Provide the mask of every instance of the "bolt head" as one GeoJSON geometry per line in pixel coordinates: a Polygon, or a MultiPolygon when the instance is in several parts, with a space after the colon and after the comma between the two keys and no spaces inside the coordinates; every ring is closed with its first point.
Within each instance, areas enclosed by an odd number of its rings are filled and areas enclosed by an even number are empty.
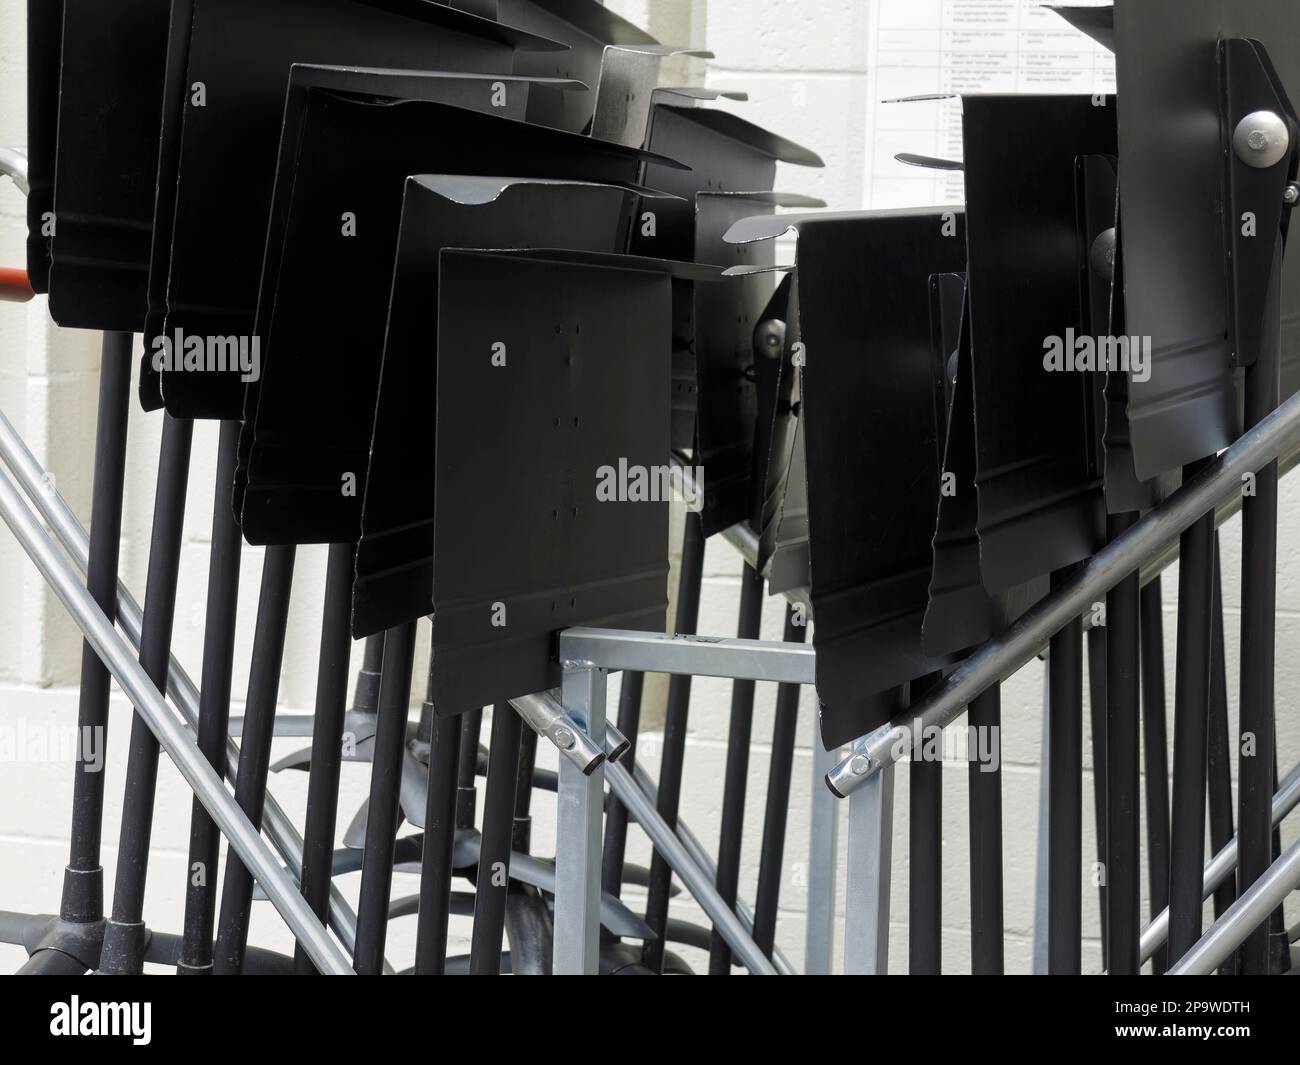
{"type": "Polygon", "coordinates": [[[764,357],[775,360],[781,358],[785,345],[786,326],[784,322],[776,319],[769,319],[759,323],[755,330],[754,339],[755,347],[764,357]]]}
{"type": "Polygon", "coordinates": [[[1294,183],[1288,184],[1284,193],[1284,203],[1288,206],[1294,206],[1300,202],[1300,184],[1294,183]]]}
{"type": "Polygon", "coordinates": [[[1117,253],[1117,231],[1112,227],[1100,233],[1094,241],[1090,251],[1090,265],[1095,274],[1106,280],[1113,280],[1117,253]]]}
{"type": "Polygon", "coordinates": [[[1233,147],[1238,158],[1247,165],[1256,168],[1267,169],[1282,161],[1290,149],[1290,132],[1287,123],[1274,111],[1262,110],[1246,115],[1238,124],[1233,135],[1233,147]]]}
{"type": "Polygon", "coordinates": [[[552,738],[556,745],[562,750],[566,751],[572,749],[576,743],[576,737],[570,729],[561,725],[553,731],[552,738]]]}
{"type": "Polygon", "coordinates": [[[853,757],[850,762],[850,770],[854,776],[864,776],[870,771],[872,763],[870,757],[864,754],[858,754],[853,757]]]}

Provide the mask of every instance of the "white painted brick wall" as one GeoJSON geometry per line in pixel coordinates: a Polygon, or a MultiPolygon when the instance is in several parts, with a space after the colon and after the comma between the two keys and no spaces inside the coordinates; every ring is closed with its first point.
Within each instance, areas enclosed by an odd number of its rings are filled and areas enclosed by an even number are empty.
{"type": "MultiPolygon", "coordinates": [[[[778,188],[818,195],[840,210],[861,207],[866,138],[868,0],[612,0],[608,5],[670,42],[713,49],[716,60],[677,65],[668,76],[750,93],[748,104],[723,104],[818,151],[828,163],[824,172],[782,167],[778,188]]],[[[40,299],[24,308],[0,303],[0,408],[19,427],[84,521],[88,517],[98,361],[97,335],[54,329],[40,299]]],[[[80,636],[6,532],[0,534],[0,725],[51,728],[75,723],[80,636]]],[[[56,906],[66,854],[71,792],[71,766],[18,760],[0,766],[0,908],[44,912],[56,906]]],[[[1027,972],[1031,961],[1042,673],[1036,662],[1004,687],[1003,710],[1006,918],[1008,969],[1027,972]]],[[[196,430],[174,648],[193,676],[199,672],[216,435],[213,425],[196,430]]],[[[1300,727],[1295,708],[1300,668],[1300,480],[1284,485],[1280,536],[1278,659],[1280,761],[1285,768],[1300,758],[1300,727]]],[[[729,699],[728,684],[703,678],[695,683],[682,817],[710,847],[717,839],[729,699]]],[[[160,928],[179,929],[190,806],[188,789],[165,759],[160,776],[147,919],[160,928]]],[[[797,965],[801,964],[809,813],[814,710],[805,694],[789,822],[778,941],[797,965]]],[[[944,966],[958,972],[969,965],[965,764],[944,773],[944,966]]],[[[307,547],[299,553],[281,699],[287,711],[311,709],[325,551],[307,547]]],[[[160,419],[132,411],[122,573],[139,598],[143,591],[160,419]]],[[[0,0],[0,144],[25,142],[24,11],[18,0],[0,0]]],[[[772,723],[773,685],[758,686],[741,892],[753,899],[772,723]]],[[[716,539],[707,550],[700,631],[723,635],[735,633],[740,562],[716,539]]],[[[892,969],[906,969],[907,779],[905,766],[897,777],[892,969]]],[[[109,754],[105,864],[111,892],[129,710],[115,702],[109,754]]],[[[244,551],[234,692],[245,691],[261,551],[244,551]]],[[[0,182],[0,264],[23,261],[24,202],[8,182],[0,182]]],[[[1239,526],[1234,522],[1224,533],[1229,674],[1237,669],[1239,526]]],[[[344,770],[341,828],[367,792],[368,768],[349,764],[344,770]]],[[[253,940],[287,950],[290,942],[272,909],[258,904],[253,940]]],[[[274,793],[295,817],[302,818],[306,776],[288,773],[274,780],[274,793]]],[[[400,967],[411,964],[415,921],[405,917],[392,925],[389,956],[400,967]]],[[[1092,889],[1085,889],[1085,967],[1099,968],[1097,906],[1092,889]]],[[[554,804],[538,796],[536,840],[539,854],[550,848],[554,804]]],[[[1094,853],[1090,777],[1085,782],[1085,859],[1094,853]]],[[[764,636],[780,638],[780,604],[765,602],[764,636]]],[[[1171,696],[1175,614],[1165,615],[1171,696]]],[[[22,952],[0,947],[0,972],[16,968],[22,952]]],[[[415,877],[397,874],[395,895],[415,892],[415,877]]],[[[632,860],[647,861],[649,848],[634,830],[632,860]]],[[[452,937],[467,947],[469,922],[456,919],[452,937]]],[[[642,750],[655,763],[659,746],[652,732],[642,750]]],[[[358,876],[342,878],[344,890],[355,895],[358,876]]],[[[299,743],[277,740],[277,757],[299,743]]],[[[680,915],[699,915],[692,905],[681,903],[680,915]]],[[[544,744],[542,762],[555,764],[544,744]]]]}

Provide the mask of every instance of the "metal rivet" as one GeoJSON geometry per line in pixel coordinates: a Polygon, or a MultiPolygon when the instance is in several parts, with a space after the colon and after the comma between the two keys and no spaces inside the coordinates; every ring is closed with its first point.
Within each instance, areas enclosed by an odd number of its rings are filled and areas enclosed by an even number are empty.
{"type": "Polygon", "coordinates": [[[1242,162],[1254,168],[1266,169],[1272,167],[1284,159],[1290,148],[1290,132],[1287,123],[1275,112],[1265,110],[1250,113],[1238,123],[1233,136],[1234,151],[1242,162]]]}
{"type": "Polygon", "coordinates": [[[785,323],[775,319],[770,319],[759,323],[754,332],[754,341],[756,349],[766,357],[772,359],[779,359],[784,351],[785,341],[785,323]]]}
{"type": "Polygon", "coordinates": [[[1093,242],[1090,252],[1090,266],[1094,273],[1107,280],[1113,280],[1117,249],[1117,238],[1116,229],[1112,227],[1101,232],[1093,242]]]}

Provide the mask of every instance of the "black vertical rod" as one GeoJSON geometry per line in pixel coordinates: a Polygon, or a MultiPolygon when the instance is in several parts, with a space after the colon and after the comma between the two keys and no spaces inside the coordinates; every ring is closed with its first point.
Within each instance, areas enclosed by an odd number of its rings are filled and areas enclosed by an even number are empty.
{"type": "Polygon", "coordinates": [[[476,781],[483,712],[481,708],[464,713],[460,735],[457,774],[456,829],[461,830],[473,830],[476,820],[477,794],[476,781]]]}
{"type": "MultiPolygon", "coordinates": [[[[1081,972],[1082,842],[1082,619],[1075,619],[1050,640],[1049,659],[1049,886],[1049,973],[1075,976],[1081,972]]],[[[1068,571],[1052,575],[1054,586],[1066,577],[1068,571]]]]}
{"type": "MultiPolygon", "coordinates": [[[[1157,576],[1140,590],[1141,677],[1142,687],[1143,742],[1148,864],[1149,918],[1153,918],[1167,908],[1169,899],[1169,835],[1170,831],[1169,784],[1163,630],[1163,596],[1161,578],[1157,576]]],[[[1163,944],[1153,953],[1151,961],[1153,975],[1163,974],[1166,968],[1166,948],[1163,944]]]]}
{"type": "MultiPolygon", "coordinates": [[[[203,657],[198,711],[197,742],[201,752],[221,778],[225,775],[242,538],[231,507],[231,490],[237,464],[240,422],[228,419],[221,424],[218,448],[210,559],[207,589],[203,657]]],[[[193,801],[182,943],[178,966],[179,974],[199,975],[211,973],[220,831],[197,797],[193,801]]]]}
{"type": "Polygon", "coordinates": [[[524,855],[530,851],[531,845],[533,776],[535,771],[538,736],[530,727],[521,730],[520,747],[516,779],[515,802],[512,835],[512,849],[524,855]]]}
{"type": "MultiPolygon", "coordinates": [[[[141,973],[146,939],[143,912],[160,746],[139,712],[133,714],[119,842],[119,849],[111,918],[106,923],[100,962],[100,972],[128,975],[141,973]]],[[[141,635],[140,665],[160,691],[165,691],[169,665],[192,435],[192,422],[164,416],[141,635]]]]}
{"type": "Polygon", "coordinates": [[[383,968],[399,810],[401,773],[407,732],[416,628],[414,620],[386,631],[367,815],[353,969],[360,975],[379,975],[383,968]]]}
{"type": "MultiPolygon", "coordinates": [[[[83,645],[78,715],[78,756],[74,778],[73,811],[69,860],[65,870],[60,916],[67,922],[99,922],[103,917],[103,874],[101,852],[107,730],[111,675],[89,642],[83,645]]],[[[92,492],[92,507],[88,549],[87,589],[109,621],[115,620],[133,337],[131,333],[107,332],[103,336],[92,492]]]]}
{"type": "MultiPolygon", "coordinates": [[[[511,843],[512,853],[529,854],[531,847],[532,817],[531,813],[538,740],[538,734],[528,727],[523,727],[521,733],[515,791],[515,799],[511,843]]],[[[541,901],[541,895],[534,889],[515,880],[510,882],[505,912],[506,936],[511,942],[512,972],[519,975],[552,975],[548,957],[535,957],[533,967],[527,968],[525,963],[530,953],[522,944],[527,933],[524,929],[538,927],[529,922],[522,928],[518,918],[523,909],[541,901]]],[[[549,955],[549,947],[553,938],[553,928],[543,930],[539,927],[536,934],[541,938],[532,954],[549,955]]]]}
{"type": "MultiPolygon", "coordinates": [[[[260,827],[265,801],[296,551],[295,545],[277,545],[266,548],[263,564],[235,789],[235,799],[253,824],[260,827]]],[[[220,976],[238,974],[243,964],[252,909],[253,877],[236,854],[228,852],[221,897],[213,971],[220,976]]]]}
{"type": "Polygon", "coordinates": [[[968,708],[968,722],[971,727],[968,772],[969,796],[972,969],[973,975],[1002,975],[1004,968],[1003,922],[1004,918],[1002,849],[1001,720],[1000,686],[994,685],[973,701],[968,708]]]}
{"type": "MultiPolygon", "coordinates": [[[[928,742],[933,736],[922,736],[920,742],[914,743],[909,768],[909,973],[916,975],[940,975],[942,965],[941,902],[942,880],[942,779],[943,767],[942,742],[936,752],[928,742]]],[[[909,687],[909,703],[915,701],[942,679],[939,674],[913,680],[909,687]]]]}
{"type": "MultiPolygon", "coordinates": [[[[1211,669],[1207,733],[1207,780],[1209,800],[1209,830],[1212,854],[1234,839],[1234,800],[1231,776],[1232,757],[1228,707],[1224,619],[1222,599],[1222,573],[1219,535],[1216,530],[1214,553],[1214,593],[1212,613],[1211,669]]],[[[1237,895],[1235,874],[1225,880],[1214,892],[1213,899],[1216,920],[1235,900],[1237,895]]],[[[1221,975],[1236,975],[1239,971],[1239,952],[1234,952],[1218,970],[1221,975]]]]}
{"type": "MultiPolygon", "coordinates": [[[[301,892],[313,912],[324,921],[327,913],[331,881],[346,710],[351,645],[350,628],[351,593],[356,549],[352,544],[334,544],[329,546],[324,596],[304,833],[301,892]]],[[[299,944],[295,949],[295,972],[309,974],[318,971],[299,944]]],[[[376,643],[382,655],[382,641],[376,643]]],[[[372,644],[366,643],[367,657],[372,644]]],[[[375,662],[376,671],[383,665],[375,662]]]]}
{"type": "MultiPolygon", "coordinates": [[[[1273,862],[1272,801],[1274,787],[1275,637],[1278,495],[1278,465],[1275,460],[1256,472],[1253,488],[1243,492],[1240,663],[1240,732],[1238,786],[1238,889],[1244,893],[1273,862]]],[[[1245,429],[1251,429],[1278,407],[1280,393],[1280,284],[1282,245],[1278,238],[1267,298],[1263,339],[1255,362],[1245,370],[1244,387],[1245,429]]],[[[1242,945],[1239,955],[1242,975],[1263,975],[1272,970],[1268,923],[1254,930],[1242,945]]]]}
{"type": "MultiPolygon", "coordinates": [[[[621,892],[628,827],[628,813],[625,806],[612,794],[608,797],[606,824],[602,855],[602,890],[618,898],[621,892]]],[[[634,766],[640,719],[640,710],[644,687],[644,673],[629,672],[622,675],[617,716],[617,728],[629,742],[629,748],[619,761],[631,772],[634,766]]]]}
{"type": "MultiPolygon", "coordinates": [[[[1141,923],[1140,820],[1140,579],[1136,571],[1114,587],[1107,595],[1105,638],[1106,646],[1106,838],[1105,881],[1107,888],[1107,965],[1112,975],[1138,975],[1141,923]]],[[[1117,538],[1136,522],[1136,514],[1120,514],[1109,519],[1109,537],[1117,538]]]]}
{"type": "Polygon", "coordinates": [[[474,975],[499,975],[503,943],[517,783],[520,759],[522,720],[507,702],[495,705],[493,712],[487,781],[485,787],[483,827],[475,889],[475,905],[470,957],[470,972],[474,975]]]}
{"type": "Polygon", "coordinates": [[[1109,946],[1107,880],[1106,876],[1108,819],[1107,812],[1107,644],[1105,624],[1096,624],[1086,630],[1085,639],[1087,656],[1093,764],[1094,822],[1096,829],[1097,860],[1100,874],[1097,878],[1099,899],[1103,968],[1107,968],[1109,946]]]}
{"type": "Polygon", "coordinates": [[[363,662],[356,680],[353,701],[353,711],[372,715],[377,711],[381,682],[385,634],[381,632],[366,638],[363,651],[363,662]]]}
{"type": "MultiPolygon", "coordinates": [[[[1270,973],[1283,974],[1292,972],[1291,951],[1292,938],[1286,920],[1284,905],[1279,905],[1271,914],[1268,924],[1270,948],[1270,973]]],[[[1282,850],[1281,825],[1275,825],[1271,837],[1274,863],[1281,857],[1282,850]]],[[[1275,721],[1273,752],[1273,789],[1275,793],[1280,779],[1277,757],[1277,738],[1275,721]]]]}
{"type": "MultiPolygon", "coordinates": [[[[774,951],[784,853],[801,687],[796,684],[782,683],[777,690],[758,878],[755,900],[753,938],[761,950],[771,959],[774,951]]],[[[788,643],[803,643],[806,637],[806,622],[801,608],[787,603],[783,640],[788,643]]]]}
{"type": "MultiPolygon", "coordinates": [[[[1207,774],[1209,797],[1209,824],[1211,853],[1216,853],[1234,837],[1234,805],[1231,776],[1231,745],[1228,715],[1228,695],[1226,667],[1221,558],[1218,533],[1216,531],[1214,553],[1214,589],[1212,613],[1211,674],[1208,708],[1207,774]]],[[[1214,909],[1216,920],[1236,899],[1236,885],[1234,876],[1226,879],[1214,893],[1214,909]]],[[[1236,968],[1234,964],[1220,968],[1220,972],[1227,975],[1236,968]]]]}
{"type": "Polygon", "coordinates": [[[430,746],[429,777],[421,871],[415,963],[415,975],[441,975],[445,974],[453,866],[452,861],[456,827],[457,767],[462,729],[467,714],[444,718],[433,716],[430,746]]]}
{"type": "MultiPolygon", "coordinates": [[[[754,708],[755,682],[751,680],[735,680],[732,692],[715,885],[721,898],[733,909],[737,901],[743,836],[745,804],[754,708]]],[[[761,633],[761,614],[764,579],[758,572],[746,564],[742,570],[737,637],[756,639],[761,633]]],[[[716,928],[712,932],[709,965],[709,975],[730,975],[733,954],[716,928]]]]}
{"type": "MultiPolygon", "coordinates": [[[[674,675],[670,678],[664,733],[664,747],[660,770],[657,810],[671,828],[676,829],[682,786],[692,678],[688,675],[674,675]]],[[[697,632],[704,557],[704,540],[699,513],[687,512],[677,604],[675,633],[692,636],[697,632]]],[[[643,943],[642,962],[655,973],[662,972],[672,875],[669,865],[656,850],[652,857],[649,881],[646,920],[655,936],[643,943]]]]}
{"type": "MultiPolygon", "coordinates": [[[[1171,845],[1168,961],[1171,966],[1198,940],[1202,930],[1202,895],[1206,807],[1208,710],[1212,627],[1214,514],[1210,512],[1190,527],[1181,536],[1174,728],[1174,750],[1171,845]]],[[[1207,463],[1203,461],[1186,467],[1184,480],[1191,480],[1207,463]]]]}

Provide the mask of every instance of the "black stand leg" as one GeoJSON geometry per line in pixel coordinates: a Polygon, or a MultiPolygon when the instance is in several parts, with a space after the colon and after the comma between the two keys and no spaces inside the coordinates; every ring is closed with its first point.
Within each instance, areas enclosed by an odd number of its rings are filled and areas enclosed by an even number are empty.
{"type": "MultiPolygon", "coordinates": [[[[756,683],[751,680],[738,680],[733,683],[716,878],[716,886],[720,896],[733,909],[738,895],[746,793],[756,683]]],[[[739,638],[758,638],[761,630],[761,614],[764,580],[758,572],[745,564],[743,568],[737,634],[739,638]]],[[[727,975],[731,972],[732,952],[715,928],[711,937],[709,975],[727,975]]]]}
{"type": "Polygon", "coordinates": [[[498,975],[500,970],[509,882],[509,872],[520,756],[522,720],[509,705],[503,703],[494,707],[484,808],[483,827],[475,892],[474,920],[471,945],[470,970],[473,975],[498,975]]]}
{"type": "MultiPolygon", "coordinates": [[[[1266,871],[1273,859],[1272,801],[1274,789],[1276,569],[1277,561],[1278,466],[1275,460],[1256,473],[1253,493],[1245,492],[1242,509],[1242,586],[1238,840],[1238,887],[1243,893],[1266,871]]],[[[1279,293],[1282,246],[1278,239],[1265,314],[1265,331],[1256,362],[1245,370],[1245,425],[1249,430],[1275,410],[1280,400],[1280,352],[1279,293]]],[[[1277,969],[1267,923],[1250,934],[1239,953],[1242,975],[1263,975],[1277,969]]]]}
{"type": "MultiPolygon", "coordinates": [[[[1216,532],[1214,551],[1214,588],[1212,614],[1211,675],[1208,715],[1207,775],[1209,794],[1209,821],[1211,852],[1216,853],[1231,841],[1235,833],[1231,770],[1231,744],[1229,728],[1223,604],[1219,538],[1216,532]]],[[[1235,877],[1230,877],[1214,893],[1214,909],[1216,920],[1236,899],[1235,877]]]]}
{"type": "MultiPolygon", "coordinates": [[[[72,830],[69,860],[65,872],[60,915],[65,922],[96,923],[103,921],[103,877],[101,850],[108,709],[111,683],[109,672],[89,643],[83,645],[78,720],[79,732],[78,757],[74,781],[72,830]]],[[[87,589],[109,620],[115,619],[133,336],[129,333],[105,333],[103,339],[92,495],[92,512],[88,550],[87,589]]]]}
{"type": "MultiPolygon", "coordinates": [[[[602,891],[618,898],[621,894],[628,827],[628,810],[612,793],[608,798],[606,826],[602,852],[602,891]]],[[[628,740],[630,745],[620,762],[631,772],[634,764],[640,719],[640,710],[644,687],[644,674],[626,671],[622,677],[617,718],[617,728],[628,740]]]]}
{"type": "MultiPolygon", "coordinates": [[[[801,688],[796,684],[780,684],[777,693],[757,891],[755,898],[754,941],[770,959],[774,950],[795,744],[801,688]]],[[[806,636],[806,626],[793,605],[787,605],[783,640],[788,643],[802,643],[806,636]]]]}
{"type": "Polygon", "coordinates": [[[353,968],[361,975],[379,975],[382,971],[390,900],[400,796],[400,783],[408,719],[416,624],[410,622],[389,630],[385,637],[382,676],[369,796],[353,968]]]}
{"type": "Polygon", "coordinates": [[[1082,845],[1082,621],[1074,620],[1051,640],[1048,666],[1050,695],[1049,762],[1049,970],[1050,974],[1079,975],[1081,968],[1082,845]]]}
{"type": "MultiPolygon", "coordinates": [[[[139,712],[133,715],[112,913],[106,925],[100,964],[100,972],[127,975],[142,972],[146,937],[143,910],[160,745],[139,712]]],[[[166,691],[192,436],[191,421],[164,418],[141,638],[140,664],[160,691],[166,691]]]]}
{"type": "Polygon", "coordinates": [[[481,708],[464,713],[460,736],[457,772],[456,825],[458,830],[474,830],[476,819],[477,797],[476,779],[480,753],[480,742],[483,712],[481,708]]]}
{"type": "MultiPolygon", "coordinates": [[[[909,855],[909,973],[916,975],[939,975],[942,967],[941,900],[942,866],[942,752],[927,751],[924,736],[914,745],[909,768],[909,855]]],[[[909,703],[915,701],[941,679],[941,675],[914,680],[910,686],[909,703]]]]}
{"type": "MultiPolygon", "coordinates": [[[[688,675],[675,675],[670,679],[657,803],[657,809],[668,825],[676,830],[683,774],[692,678],[688,675]]],[[[695,634],[697,630],[704,555],[704,541],[699,514],[688,512],[683,547],[675,632],[679,634],[695,634]]],[[[645,942],[642,954],[643,963],[657,974],[663,967],[672,870],[656,850],[651,863],[646,920],[656,937],[645,942]]]]}
{"type": "MultiPolygon", "coordinates": [[[[342,738],[347,708],[347,686],[349,671],[351,591],[355,556],[353,544],[333,544],[329,549],[324,599],[304,836],[301,893],[312,909],[323,921],[328,909],[342,757],[342,738]]],[[[312,973],[318,971],[299,945],[295,950],[295,972],[312,973]]]]}
{"type": "MultiPolygon", "coordinates": [[[[252,823],[260,828],[265,800],[296,550],[292,544],[268,547],[264,557],[248,689],[235,788],[235,798],[252,823]]],[[[228,853],[223,883],[213,972],[225,976],[239,973],[244,961],[252,907],[253,877],[236,854],[228,853]]]]}
{"type": "MultiPolygon", "coordinates": [[[[1168,961],[1173,966],[1201,935],[1206,792],[1208,708],[1212,627],[1214,516],[1212,512],[1197,521],[1181,537],[1175,705],[1173,794],[1170,869],[1170,907],[1168,961]]],[[[1187,467],[1184,480],[1189,480],[1204,468],[1204,462],[1187,467]]]]}
{"type": "MultiPolygon", "coordinates": [[[[1148,861],[1149,915],[1153,918],[1167,908],[1169,900],[1170,813],[1163,633],[1163,604],[1161,580],[1158,576],[1140,590],[1141,667],[1143,716],[1143,739],[1148,861]]],[[[1166,968],[1166,947],[1162,944],[1152,956],[1152,973],[1162,975],[1166,968]]]]}
{"type": "Polygon", "coordinates": [[[994,685],[971,703],[968,711],[969,723],[975,732],[972,738],[981,754],[985,750],[996,760],[990,767],[974,756],[969,761],[969,790],[972,971],[973,975],[1001,975],[1004,969],[1001,762],[1000,732],[1001,724],[1000,686],[994,685]],[[988,737],[987,748],[982,737],[988,737]]]}
{"type": "MultiPolygon", "coordinates": [[[[1140,677],[1139,654],[1140,580],[1136,572],[1119,583],[1107,596],[1105,639],[1106,645],[1106,851],[1105,868],[1107,892],[1107,964],[1112,975],[1137,975],[1139,967],[1140,907],[1140,677]]],[[[1136,516],[1125,514],[1110,519],[1109,538],[1117,538],[1135,522],[1136,516]]]]}
{"type": "Polygon", "coordinates": [[[456,824],[457,788],[457,764],[463,723],[469,714],[445,718],[433,717],[430,747],[429,778],[421,871],[420,896],[415,965],[416,975],[441,975],[445,972],[450,908],[450,896],[453,873],[452,861],[456,824]]]}
{"type": "Polygon", "coordinates": [[[527,854],[531,847],[531,806],[538,739],[538,735],[530,728],[523,728],[521,733],[515,794],[515,803],[512,833],[512,849],[518,853],[527,854]]]}
{"type": "MultiPolygon", "coordinates": [[[[217,460],[212,539],[209,569],[197,740],[199,748],[220,777],[225,775],[241,551],[241,531],[233,516],[230,497],[238,454],[240,422],[229,420],[222,423],[217,460]]],[[[197,797],[193,802],[183,935],[178,974],[210,974],[213,962],[213,940],[220,831],[197,797]]]]}
{"type": "Polygon", "coordinates": [[[1106,627],[1097,624],[1085,632],[1089,687],[1094,790],[1094,814],[1096,830],[1097,860],[1102,873],[1098,880],[1103,967],[1109,967],[1108,901],[1106,869],[1108,820],[1107,811],[1107,643],[1106,627]]]}

